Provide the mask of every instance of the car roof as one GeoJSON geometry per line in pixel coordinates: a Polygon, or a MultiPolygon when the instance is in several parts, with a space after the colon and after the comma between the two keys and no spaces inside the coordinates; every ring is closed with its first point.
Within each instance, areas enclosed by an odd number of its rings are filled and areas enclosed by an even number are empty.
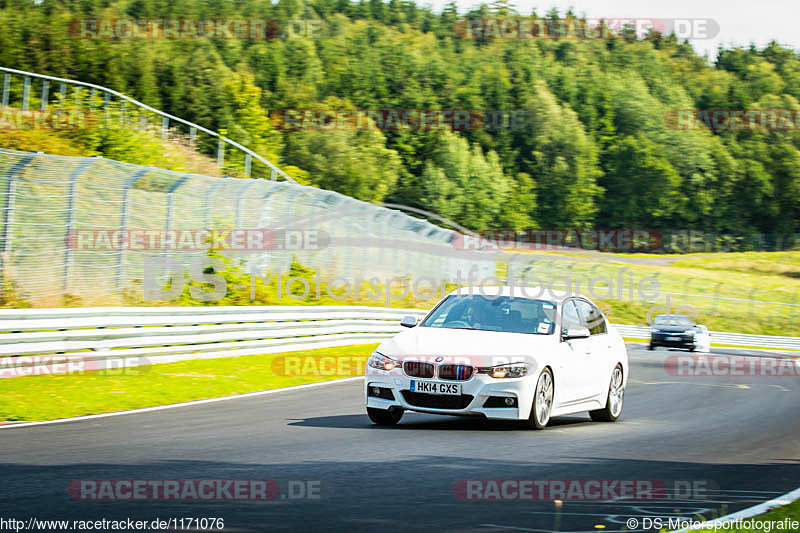
{"type": "Polygon", "coordinates": [[[565,300],[572,297],[580,297],[592,301],[589,298],[581,294],[564,291],[552,290],[548,287],[536,286],[467,286],[451,291],[447,296],[455,295],[459,294],[463,296],[473,295],[476,296],[512,296],[516,298],[538,299],[545,300],[555,303],[560,304],[565,300]]]}

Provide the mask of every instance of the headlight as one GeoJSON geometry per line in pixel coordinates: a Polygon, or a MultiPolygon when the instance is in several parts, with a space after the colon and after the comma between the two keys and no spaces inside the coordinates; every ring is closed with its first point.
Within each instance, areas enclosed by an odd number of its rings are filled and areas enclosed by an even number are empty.
{"type": "Polygon", "coordinates": [[[400,366],[400,362],[383,355],[376,351],[370,356],[368,362],[368,366],[381,370],[390,371],[399,366],[400,366]]]}
{"type": "Polygon", "coordinates": [[[691,330],[689,331],[687,331],[683,334],[694,337],[693,336],[695,335],[695,331],[691,330]]]}
{"type": "Polygon", "coordinates": [[[516,363],[514,364],[509,364],[479,369],[479,373],[484,373],[496,378],[517,378],[522,377],[528,374],[528,365],[521,363],[516,363]]]}

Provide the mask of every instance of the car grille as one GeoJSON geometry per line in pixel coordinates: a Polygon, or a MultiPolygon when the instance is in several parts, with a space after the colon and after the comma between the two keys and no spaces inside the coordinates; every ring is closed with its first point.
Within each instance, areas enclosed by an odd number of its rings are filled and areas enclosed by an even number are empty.
{"type": "Polygon", "coordinates": [[[468,365],[450,364],[440,365],[438,369],[439,378],[444,380],[461,381],[466,381],[470,379],[474,372],[474,368],[468,365]]]}
{"type": "Polygon", "coordinates": [[[407,376],[422,378],[432,378],[434,375],[434,365],[430,363],[419,362],[415,361],[408,361],[403,363],[403,369],[407,376]]]}
{"type": "Polygon", "coordinates": [[[655,333],[651,335],[651,339],[660,341],[671,342],[684,342],[693,341],[694,337],[688,335],[683,333],[655,333]],[[679,340],[674,340],[666,341],[667,337],[673,337],[679,340]]]}
{"type": "Polygon", "coordinates": [[[437,395],[424,393],[420,393],[403,390],[402,394],[407,403],[413,406],[440,409],[463,409],[467,407],[474,398],[470,395],[437,395]]]}

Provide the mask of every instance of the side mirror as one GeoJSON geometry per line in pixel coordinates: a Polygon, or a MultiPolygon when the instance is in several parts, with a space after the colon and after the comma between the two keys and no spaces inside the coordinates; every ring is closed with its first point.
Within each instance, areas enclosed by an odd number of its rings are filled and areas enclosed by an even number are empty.
{"type": "Polygon", "coordinates": [[[562,339],[565,340],[584,338],[590,337],[590,332],[588,328],[578,327],[572,327],[568,328],[564,328],[562,331],[562,339]]]}
{"type": "Polygon", "coordinates": [[[402,318],[401,323],[400,321],[401,326],[411,328],[415,327],[417,324],[417,318],[413,316],[406,316],[402,318]]]}

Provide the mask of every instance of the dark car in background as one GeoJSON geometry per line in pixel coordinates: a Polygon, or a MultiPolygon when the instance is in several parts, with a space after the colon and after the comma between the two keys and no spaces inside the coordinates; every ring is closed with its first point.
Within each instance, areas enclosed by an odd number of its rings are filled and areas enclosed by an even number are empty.
{"type": "Polygon", "coordinates": [[[710,336],[707,327],[695,323],[691,317],[684,315],[657,315],[653,321],[651,328],[651,334],[649,346],[650,351],[657,347],[680,348],[695,351],[708,352],[710,348],[710,336]]]}

